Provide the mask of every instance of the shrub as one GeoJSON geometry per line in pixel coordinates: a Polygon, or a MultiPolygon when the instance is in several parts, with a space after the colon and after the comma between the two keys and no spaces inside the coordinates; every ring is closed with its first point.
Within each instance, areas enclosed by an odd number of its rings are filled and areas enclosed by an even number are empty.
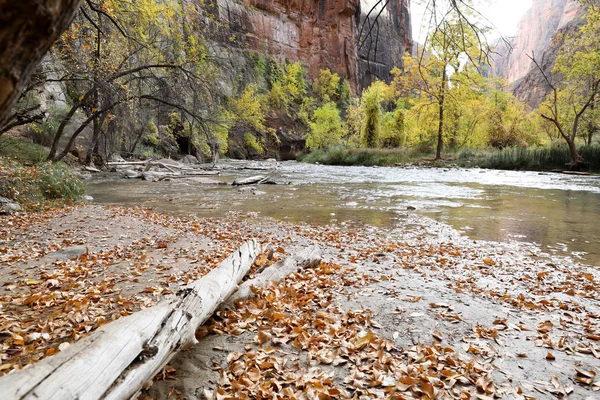
{"type": "Polygon", "coordinates": [[[328,69],[323,69],[319,71],[319,75],[313,82],[313,91],[322,102],[337,101],[340,96],[340,78],[337,73],[333,73],[328,69]]]}
{"type": "Polygon", "coordinates": [[[308,163],[319,163],[327,165],[358,166],[391,166],[398,163],[406,163],[411,160],[414,156],[412,152],[402,149],[348,149],[337,147],[326,150],[317,150],[300,155],[297,159],[297,161],[308,163]]]}
{"type": "Polygon", "coordinates": [[[255,150],[260,154],[264,154],[264,149],[262,144],[260,143],[259,139],[250,133],[245,133],[244,137],[245,143],[247,146],[255,150]]]}
{"type": "Polygon", "coordinates": [[[27,167],[15,162],[0,157],[0,196],[11,199],[30,209],[38,209],[48,205],[71,204],[79,201],[84,193],[84,184],[72,172],[66,164],[45,162],[35,166],[27,167]]]}

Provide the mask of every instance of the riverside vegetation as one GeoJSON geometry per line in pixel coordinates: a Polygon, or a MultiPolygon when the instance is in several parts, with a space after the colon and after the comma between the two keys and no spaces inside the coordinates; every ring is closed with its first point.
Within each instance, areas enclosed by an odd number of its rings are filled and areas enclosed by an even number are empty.
{"type": "Polygon", "coordinates": [[[305,140],[307,152],[312,154],[299,158],[305,161],[351,165],[388,165],[428,158],[439,160],[450,157],[463,165],[515,169],[586,169],[598,172],[598,108],[600,44],[600,10],[595,2],[584,1],[586,23],[579,30],[566,35],[552,76],[547,77],[551,90],[546,101],[534,111],[505,91],[505,84],[488,73],[487,43],[458,16],[449,17],[428,36],[427,45],[414,55],[407,54],[389,82],[375,81],[360,93],[353,93],[347,80],[326,69],[310,79],[302,63],[283,61],[247,51],[252,66],[226,93],[219,85],[220,64],[205,38],[219,30],[218,21],[211,22],[204,36],[190,29],[195,17],[184,1],[177,8],[150,1],[132,3],[106,0],[100,9],[84,3],[81,14],[52,50],[53,61],[40,68],[6,124],[0,128],[0,134],[25,124],[25,135],[35,142],[49,147],[46,159],[57,162],[72,153],[86,163],[103,164],[113,156],[154,157],[183,153],[205,160],[216,160],[220,154],[235,157],[274,157],[281,144],[280,130],[305,140]],[[49,102],[50,106],[42,107],[37,89],[58,82],[66,88],[64,101],[49,102]]]}

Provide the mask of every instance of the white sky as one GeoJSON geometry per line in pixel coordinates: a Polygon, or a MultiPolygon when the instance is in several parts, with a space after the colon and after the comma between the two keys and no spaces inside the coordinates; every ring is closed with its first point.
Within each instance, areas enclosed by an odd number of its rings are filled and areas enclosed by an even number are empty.
{"type": "MultiPolygon", "coordinates": [[[[488,39],[491,40],[499,37],[502,35],[509,37],[515,35],[518,23],[526,11],[532,7],[532,0],[475,0],[474,7],[497,28],[497,32],[490,32],[488,39]]],[[[421,28],[425,6],[429,0],[411,0],[411,8],[413,32],[413,38],[421,43],[423,42],[426,32],[421,28]]]]}

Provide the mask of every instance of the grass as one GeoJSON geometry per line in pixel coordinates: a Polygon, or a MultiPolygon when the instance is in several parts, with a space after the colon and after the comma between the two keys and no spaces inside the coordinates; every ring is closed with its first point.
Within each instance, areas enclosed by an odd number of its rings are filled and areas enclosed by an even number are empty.
{"type": "Polygon", "coordinates": [[[24,164],[36,164],[45,160],[48,154],[48,149],[40,145],[36,144],[25,138],[18,138],[2,135],[4,136],[0,136],[0,157],[9,158],[24,164]]]}
{"type": "MultiPolygon", "coordinates": [[[[570,163],[572,160],[569,150],[565,145],[560,147],[544,148],[509,148],[501,150],[497,150],[476,156],[476,160],[479,166],[485,168],[512,170],[531,170],[538,171],[559,169],[562,170],[566,169],[566,164],[570,163]]],[[[583,157],[587,164],[587,170],[591,172],[600,172],[600,146],[582,146],[578,148],[579,154],[583,157]]]]}
{"type": "Polygon", "coordinates": [[[327,150],[316,150],[309,153],[303,153],[297,157],[297,161],[309,163],[318,163],[328,165],[357,166],[391,166],[397,164],[404,164],[415,160],[416,156],[412,150],[400,149],[350,149],[337,147],[327,150]]]}
{"type": "MultiPolygon", "coordinates": [[[[433,154],[416,149],[360,149],[334,148],[327,150],[317,150],[301,154],[297,157],[297,161],[309,163],[318,163],[328,165],[357,166],[392,166],[396,164],[423,164],[442,167],[455,166],[510,170],[526,170],[541,171],[558,169],[565,170],[567,164],[571,162],[571,157],[567,147],[541,148],[532,147],[528,148],[521,147],[509,148],[501,150],[495,149],[486,149],[482,150],[464,149],[444,152],[444,160],[432,164],[433,154]]],[[[586,162],[589,172],[600,172],[600,146],[582,146],[577,149],[586,162]]]]}

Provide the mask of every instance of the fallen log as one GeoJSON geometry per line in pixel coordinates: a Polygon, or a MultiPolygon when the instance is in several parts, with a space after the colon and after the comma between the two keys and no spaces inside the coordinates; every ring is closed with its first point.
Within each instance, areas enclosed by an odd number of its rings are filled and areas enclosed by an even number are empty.
{"type": "Polygon", "coordinates": [[[233,181],[232,186],[239,186],[257,184],[257,185],[264,184],[276,184],[276,182],[272,180],[272,176],[267,176],[260,175],[256,176],[253,176],[245,178],[238,178],[233,181]]]}
{"type": "Polygon", "coordinates": [[[112,322],[74,344],[58,354],[43,360],[29,368],[11,373],[0,379],[0,392],[3,400],[40,399],[64,400],[77,399],[81,400],[104,399],[129,399],[136,395],[145,383],[154,377],[171,359],[180,350],[196,344],[195,330],[211,316],[217,307],[237,289],[238,284],[248,272],[259,251],[257,240],[249,240],[204,277],[180,290],[176,295],[162,301],[157,305],[112,322]]]}
{"type": "Polygon", "coordinates": [[[294,255],[276,263],[266,268],[258,275],[254,278],[246,281],[239,286],[238,290],[219,306],[221,310],[233,307],[236,301],[247,298],[252,296],[252,287],[264,287],[270,282],[278,282],[289,274],[296,272],[301,269],[314,267],[320,263],[322,258],[322,253],[320,248],[316,246],[311,246],[294,255]]]}
{"type": "Polygon", "coordinates": [[[117,166],[115,167],[122,166],[133,166],[144,165],[149,161],[117,161],[113,162],[109,162],[108,161],[107,166],[117,166]]]}

